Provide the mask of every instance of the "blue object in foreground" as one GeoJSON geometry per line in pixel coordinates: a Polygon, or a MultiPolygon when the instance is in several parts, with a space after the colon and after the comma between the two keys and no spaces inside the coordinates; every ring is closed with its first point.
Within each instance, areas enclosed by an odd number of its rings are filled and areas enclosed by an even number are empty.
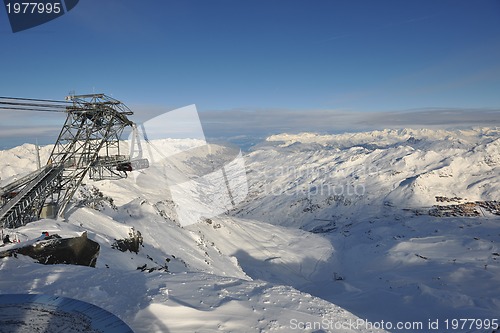
{"type": "Polygon", "coordinates": [[[111,313],[103,309],[89,303],[70,298],[37,294],[8,294],[0,296],[0,330],[5,329],[12,329],[17,332],[48,331],[56,328],[60,331],[69,332],[88,332],[95,333],[99,332],[114,333],[133,333],[132,329],[120,319],[111,313]]]}

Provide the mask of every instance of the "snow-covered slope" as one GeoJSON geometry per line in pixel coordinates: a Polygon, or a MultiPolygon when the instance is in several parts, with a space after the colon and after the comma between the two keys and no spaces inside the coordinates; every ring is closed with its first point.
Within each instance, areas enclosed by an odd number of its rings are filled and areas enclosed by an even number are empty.
{"type": "MultiPolygon", "coordinates": [[[[176,217],[176,204],[169,190],[169,182],[182,182],[194,175],[205,175],[234,158],[234,150],[215,145],[205,152],[196,140],[165,140],[154,142],[156,148],[149,153],[163,162],[121,181],[87,182],[77,199],[82,200],[99,190],[104,194],[96,208],[72,206],[64,221],[44,220],[30,224],[15,231],[21,240],[36,238],[42,230],[70,237],[88,231],[89,237],[102,245],[96,269],[76,266],[42,266],[24,258],[2,259],[0,263],[0,292],[37,292],[76,298],[101,306],[122,318],[137,332],[290,332],[294,331],[323,332],[378,331],[365,324],[349,325],[361,319],[377,324],[384,321],[386,330],[405,332],[428,331],[428,323],[462,318],[495,319],[500,311],[500,218],[484,209],[479,217],[470,218],[458,216],[447,218],[427,215],[429,210],[435,204],[454,204],[437,202],[435,196],[459,197],[458,202],[500,199],[500,128],[482,128],[457,131],[404,129],[334,135],[302,134],[273,136],[244,156],[249,196],[226,214],[207,218],[198,223],[182,227],[176,217]],[[113,250],[111,246],[115,239],[127,237],[132,228],[142,233],[145,242],[138,254],[113,250]],[[423,329],[395,327],[400,324],[422,323],[423,329]]],[[[0,153],[0,186],[22,174],[34,169],[34,146],[25,145],[0,153]]],[[[474,327],[453,332],[492,332],[483,328],[474,327]]],[[[51,147],[42,147],[42,161],[47,158],[51,147]]],[[[448,331],[443,325],[437,331],[448,331]]]]}
{"type": "MultiPolygon", "coordinates": [[[[69,237],[88,231],[89,237],[102,245],[96,268],[64,265],[47,266],[36,264],[29,258],[3,258],[0,263],[0,292],[5,293],[41,293],[75,298],[97,305],[121,317],[136,332],[257,332],[266,331],[289,332],[291,319],[303,322],[321,322],[324,318],[347,323],[356,321],[357,317],[335,305],[289,286],[262,280],[253,280],[243,272],[235,256],[245,252],[252,261],[265,261],[278,260],[289,267],[287,279],[299,280],[308,278],[314,271],[316,263],[331,254],[329,243],[318,236],[305,234],[301,231],[291,231],[254,221],[235,221],[231,219],[213,219],[217,226],[206,224],[193,225],[187,230],[165,220],[160,215],[148,210],[153,208],[147,203],[141,203],[143,218],[123,218],[120,222],[90,208],[79,209],[68,217],[69,222],[46,220],[32,223],[15,231],[20,240],[36,238],[41,230],[69,237]],[[114,239],[126,237],[131,227],[141,231],[144,243],[138,254],[111,249],[114,239]],[[300,264],[306,256],[311,263],[299,269],[300,264]],[[299,243],[310,248],[304,253],[300,251],[299,243]],[[215,244],[221,244],[220,250],[215,244]]],[[[255,263],[242,260],[242,264],[254,267],[255,263]]],[[[132,203],[124,211],[131,212],[132,203]]],[[[368,331],[361,328],[352,331],[368,331]]]]}
{"type": "MultiPolygon", "coordinates": [[[[41,220],[14,230],[3,230],[14,238],[26,243],[36,238],[44,231],[64,237],[73,237],[86,231],[90,239],[98,242],[101,246],[96,268],[64,265],[44,266],[22,256],[0,259],[0,293],[39,293],[69,297],[95,304],[119,316],[137,332],[288,332],[292,329],[305,328],[299,331],[317,331],[318,326],[340,332],[380,332],[360,325],[348,328],[360,318],[332,303],[292,287],[312,282],[334,250],[329,241],[320,236],[297,229],[289,229],[259,221],[234,217],[215,217],[183,228],[175,219],[175,207],[160,177],[164,167],[144,171],[140,177],[131,177],[120,181],[86,182],[77,197],[77,204],[69,209],[65,220],[41,220]],[[144,241],[139,253],[121,252],[111,247],[115,240],[128,237],[132,230],[141,232],[144,241]],[[89,201],[95,209],[83,205],[89,201]]],[[[35,168],[35,148],[29,144],[2,152],[0,174],[2,185],[35,168]]],[[[203,172],[202,156],[190,156],[190,164],[182,164],[178,154],[169,165],[181,177],[183,172],[203,172]]],[[[158,149],[175,153],[193,145],[189,142],[167,140],[155,143],[158,149]]],[[[51,147],[42,147],[42,160],[46,160],[51,147]]],[[[226,150],[222,147],[212,147],[211,154],[226,150]]]]}
{"type": "Polygon", "coordinates": [[[310,230],[321,224],[321,220],[336,220],[336,216],[359,218],[368,215],[376,216],[384,206],[393,206],[401,208],[420,208],[435,205],[435,196],[460,197],[468,201],[483,200],[497,200],[500,196],[500,128],[483,129],[451,131],[437,130],[389,130],[337,135],[320,135],[307,133],[298,135],[276,135],[268,138],[267,143],[249,154],[247,163],[250,192],[246,203],[240,207],[239,216],[267,219],[274,224],[303,228],[310,230]]]}
{"type": "Polygon", "coordinates": [[[441,218],[428,215],[429,209],[435,204],[448,205],[456,202],[437,202],[436,196],[457,197],[459,203],[482,200],[500,200],[500,130],[496,128],[484,128],[464,131],[392,130],[336,135],[321,135],[305,133],[298,135],[274,135],[247,156],[249,195],[246,202],[234,213],[238,216],[269,221],[274,224],[320,232],[335,246],[335,252],[324,272],[324,278],[300,289],[341,305],[362,317],[375,321],[383,319],[404,322],[408,321],[449,320],[457,318],[497,318],[500,311],[500,267],[499,263],[500,217],[480,208],[480,217],[473,218],[461,217],[441,218]],[[332,283],[329,275],[333,272],[344,279],[338,283],[332,283]]]}

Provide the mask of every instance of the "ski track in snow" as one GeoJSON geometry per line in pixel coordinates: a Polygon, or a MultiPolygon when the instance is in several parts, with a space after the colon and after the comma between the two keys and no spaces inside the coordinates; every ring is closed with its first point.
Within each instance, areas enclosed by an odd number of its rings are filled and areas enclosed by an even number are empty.
{"type": "MultiPolygon", "coordinates": [[[[495,127],[459,131],[429,130],[389,130],[337,135],[322,135],[307,133],[274,135],[245,155],[249,193],[244,201],[224,216],[182,227],[175,221],[175,207],[162,176],[165,170],[175,170],[173,178],[205,167],[206,156],[190,156],[189,161],[175,161],[165,168],[152,168],[126,180],[94,182],[86,181],[81,196],[93,185],[113,199],[117,209],[103,201],[100,212],[87,207],[70,209],[66,221],[40,220],[13,231],[23,242],[38,237],[42,230],[72,238],[86,230],[90,238],[100,243],[101,249],[96,268],[62,265],[42,266],[25,257],[0,259],[0,293],[40,293],[76,298],[99,306],[121,317],[136,332],[292,332],[292,322],[321,323],[323,319],[346,323],[361,318],[373,322],[422,321],[461,318],[496,319],[500,311],[500,218],[489,213],[477,218],[454,217],[442,218],[427,215],[426,211],[436,203],[435,196],[458,197],[468,201],[500,199],[500,130],[495,127]],[[132,226],[143,234],[144,244],[138,254],[113,250],[111,246],[115,239],[127,237],[132,226]],[[149,268],[167,266],[169,271],[142,272],[136,268],[145,265],[149,268]],[[314,235],[307,230],[324,231],[314,235]]],[[[0,152],[0,186],[33,169],[35,159],[33,145],[26,145],[0,152]]],[[[172,154],[196,144],[195,140],[163,140],[155,143],[161,150],[172,154]]],[[[296,331],[317,332],[376,332],[362,327],[349,329],[318,327],[296,331]]],[[[51,147],[41,147],[42,161],[48,157],[51,147]]],[[[225,149],[214,148],[212,155],[223,154],[225,149]]]]}

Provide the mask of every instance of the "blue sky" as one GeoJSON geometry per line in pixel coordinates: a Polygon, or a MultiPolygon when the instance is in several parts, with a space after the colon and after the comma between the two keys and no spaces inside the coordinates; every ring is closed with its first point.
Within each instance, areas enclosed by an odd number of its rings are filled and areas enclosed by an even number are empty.
{"type": "MultiPolygon", "coordinates": [[[[279,0],[253,1],[82,0],[74,9],[56,20],[23,32],[12,33],[8,23],[5,8],[0,8],[0,96],[62,99],[70,90],[78,93],[103,92],[123,101],[137,112],[143,109],[168,109],[196,103],[200,112],[242,110],[290,110],[294,111],[327,110],[346,112],[381,112],[424,108],[495,109],[500,107],[500,1],[421,0],[417,1],[359,1],[279,0]]],[[[0,114],[3,124],[16,125],[17,117],[0,114]]]]}

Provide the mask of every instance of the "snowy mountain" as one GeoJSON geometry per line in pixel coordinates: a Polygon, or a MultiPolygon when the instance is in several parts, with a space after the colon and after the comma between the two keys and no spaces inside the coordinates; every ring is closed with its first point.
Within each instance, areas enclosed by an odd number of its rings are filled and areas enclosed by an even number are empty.
{"type": "Polygon", "coordinates": [[[334,253],[327,266],[345,279],[341,283],[329,284],[324,279],[301,289],[340,305],[358,315],[372,320],[389,319],[394,322],[441,320],[456,318],[498,318],[500,289],[498,260],[500,233],[498,212],[500,192],[500,132],[497,128],[461,131],[393,130],[337,135],[302,134],[298,135],[274,135],[248,156],[250,192],[247,202],[236,213],[239,217],[267,220],[273,224],[319,232],[332,243],[334,253]],[[496,200],[496,214],[478,205],[475,209],[480,217],[464,217],[462,206],[469,202],[496,200]],[[456,211],[451,217],[429,216],[435,205],[453,207],[456,211]]]}
{"type": "MultiPolygon", "coordinates": [[[[249,193],[222,214],[202,218],[200,222],[187,225],[179,222],[178,207],[184,203],[176,201],[170,186],[221,169],[237,156],[235,150],[217,144],[204,151],[197,140],[158,140],[150,150],[151,168],[131,173],[129,178],[117,181],[86,182],[63,220],[42,220],[14,230],[3,230],[22,241],[32,240],[45,231],[72,238],[87,230],[88,237],[102,245],[95,268],[65,265],[40,265],[25,257],[0,259],[0,293],[39,293],[76,298],[99,306],[121,317],[135,332],[375,332],[383,331],[412,332],[429,330],[430,323],[439,323],[439,331],[450,331],[452,319],[475,318],[482,324],[452,330],[456,332],[492,332],[486,320],[498,319],[500,311],[500,219],[494,208],[500,197],[500,128],[481,128],[456,131],[407,129],[328,135],[307,133],[273,135],[243,156],[247,182],[229,182],[232,193],[249,193]],[[128,237],[132,230],[141,232],[143,243],[138,253],[120,251],[113,248],[114,241],[128,237]],[[478,212],[479,216],[464,216],[469,210],[478,212]]],[[[0,187],[36,168],[34,146],[26,144],[0,153],[0,187]]],[[[195,207],[202,196],[198,187],[190,187],[195,207]]],[[[47,160],[51,147],[41,147],[41,160],[47,160]]]]}
{"type": "Polygon", "coordinates": [[[265,216],[274,224],[310,229],[318,226],[318,219],[337,220],[336,215],[355,220],[369,216],[374,217],[384,213],[389,207],[421,209],[436,204],[435,196],[460,197],[467,201],[498,199],[500,194],[500,129],[482,129],[464,131],[425,130],[389,130],[337,135],[320,135],[307,133],[296,135],[275,135],[268,138],[267,142],[248,155],[247,165],[249,172],[250,193],[238,216],[258,218],[265,216]]]}

